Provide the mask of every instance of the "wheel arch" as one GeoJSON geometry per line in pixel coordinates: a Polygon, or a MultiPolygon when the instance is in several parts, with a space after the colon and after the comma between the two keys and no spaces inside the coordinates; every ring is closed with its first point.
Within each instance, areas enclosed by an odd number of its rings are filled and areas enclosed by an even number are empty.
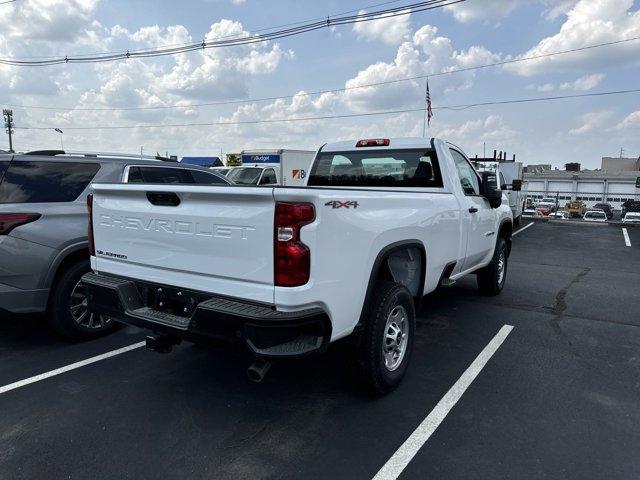
{"type": "Polygon", "coordinates": [[[85,259],[89,262],[89,255],[88,244],[84,243],[71,246],[61,252],[56,258],[48,272],[46,279],[46,286],[49,290],[47,305],[49,304],[53,287],[65,268],[72,264],[85,259]]]}
{"type": "Polygon", "coordinates": [[[510,254],[512,242],[513,227],[513,223],[510,219],[506,219],[501,222],[498,232],[497,238],[503,238],[507,244],[507,253],[510,254]]]}
{"type": "Polygon", "coordinates": [[[414,239],[391,243],[380,250],[375,259],[372,266],[366,290],[362,311],[360,318],[359,324],[362,324],[366,311],[366,307],[370,302],[376,282],[381,279],[395,281],[405,284],[409,289],[413,297],[417,308],[421,299],[422,299],[426,277],[426,264],[427,260],[426,249],[423,243],[420,240],[414,239]],[[416,286],[406,285],[403,280],[407,281],[411,274],[405,270],[406,277],[402,278],[403,272],[403,268],[398,262],[392,259],[401,259],[406,253],[411,266],[417,265],[419,277],[416,286]],[[417,251],[420,257],[414,260],[411,257],[417,251]]]}

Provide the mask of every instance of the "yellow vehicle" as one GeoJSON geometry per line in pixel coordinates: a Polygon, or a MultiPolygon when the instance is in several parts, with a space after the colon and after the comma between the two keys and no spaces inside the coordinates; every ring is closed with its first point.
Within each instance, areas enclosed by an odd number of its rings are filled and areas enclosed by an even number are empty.
{"type": "Polygon", "coordinates": [[[568,212],[571,217],[581,217],[586,213],[587,207],[585,203],[581,201],[571,201],[567,202],[564,209],[568,212]]]}

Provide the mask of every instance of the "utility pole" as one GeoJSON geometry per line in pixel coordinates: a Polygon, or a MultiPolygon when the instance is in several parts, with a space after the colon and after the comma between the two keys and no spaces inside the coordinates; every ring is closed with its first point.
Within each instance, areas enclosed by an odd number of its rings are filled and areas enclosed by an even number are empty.
{"type": "Polygon", "coordinates": [[[9,137],[9,153],[14,153],[12,142],[12,134],[14,133],[13,128],[13,111],[9,109],[3,109],[4,125],[9,137]]]}
{"type": "Polygon", "coordinates": [[[623,158],[624,153],[624,149],[625,148],[621,147],[620,152],[620,158],[623,158]]]}

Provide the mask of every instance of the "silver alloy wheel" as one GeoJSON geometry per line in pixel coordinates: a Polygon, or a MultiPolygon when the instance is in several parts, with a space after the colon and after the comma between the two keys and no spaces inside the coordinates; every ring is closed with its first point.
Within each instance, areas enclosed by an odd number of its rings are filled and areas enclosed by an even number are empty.
{"type": "Polygon", "coordinates": [[[407,349],[409,330],[409,318],[406,309],[402,306],[398,305],[392,309],[387,318],[385,328],[382,348],[385,367],[390,371],[395,371],[401,364],[407,349]]]}
{"type": "Polygon", "coordinates": [[[87,287],[79,280],[71,292],[70,305],[70,311],[71,315],[78,325],[81,327],[89,329],[101,329],[106,327],[112,322],[111,318],[96,314],[88,311],[87,287]]]}
{"type": "Polygon", "coordinates": [[[502,249],[499,256],[498,261],[497,268],[498,272],[498,284],[500,284],[501,285],[504,279],[506,263],[506,258],[505,254],[504,249],[502,249]]]}

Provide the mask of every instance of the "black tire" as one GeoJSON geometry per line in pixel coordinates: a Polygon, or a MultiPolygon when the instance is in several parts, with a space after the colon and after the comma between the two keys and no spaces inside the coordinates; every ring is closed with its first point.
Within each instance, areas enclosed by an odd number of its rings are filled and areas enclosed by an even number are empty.
{"type": "Polygon", "coordinates": [[[477,282],[480,292],[485,295],[498,295],[502,290],[506,281],[508,261],[508,250],[506,241],[502,238],[498,238],[495,248],[493,257],[490,263],[485,267],[478,271],[477,276],[477,282]],[[500,272],[500,268],[501,258],[503,263],[502,276],[500,272]]]}
{"type": "Polygon", "coordinates": [[[48,316],[51,327],[60,335],[71,340],[78,341],[96,338],[112,332],[116,327],[116,322],[110,319],[105,319],[104,326],[96,316],[93,326],[81,324],[74,318],[71,312],[72,300],[72,293],[83,275],[90,270],[89,261],[83,259],[67,265],[58,275],[51,291],[48,316]]]}
{"type": "Polygon", "coordinates": [[[358,346],[357,360],[360,378],[367,390],[378,395],[389,393],[399,385],[407,369],[413,347],[415,332],[415,309],[413,299],[408,289],[401,284],[392,282],[382,282],[376,285],[369,304],[365,306],[367,312],[364,321],[364,326],[358,346]],[[406,312],[405,327],[405,334],[398,346],[405,342],[403,354],[398,356],[398,363],[391,369],[386,366],[384,350],[387,321],[395,310],[398,320],[406,312]]]}

